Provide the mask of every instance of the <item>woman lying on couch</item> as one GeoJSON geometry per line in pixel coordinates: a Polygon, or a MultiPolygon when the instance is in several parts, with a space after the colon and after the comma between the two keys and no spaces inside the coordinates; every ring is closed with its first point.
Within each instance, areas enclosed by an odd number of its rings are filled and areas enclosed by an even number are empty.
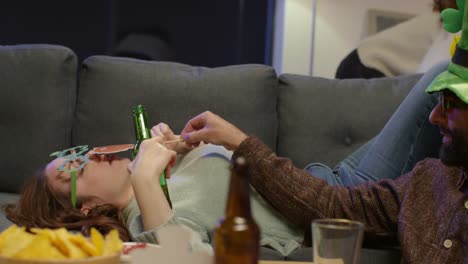
{"type": "MultiPolygon", "coordinates": [[[[91,227],[95,227],[105,234],[112,228],[118,228],[122,240],[157,243],[156,232],[170,224],[182,225],[193,231],[192,248],[211,251],[210,240],[210,233],[217,221],[223,216],[230,173],[229,167],[232,153],[224,148],[208,144],[192,149],[185,148],[183,143],[163,144],[162,130],[167,138],[174,139],[174,135],[167,125],[160,124],[152,129],[153,138],[143,141],[137,156],[133,161],[113,155],[97,155],[91,150],[86,155],[88,162],[83,164],[85,158],[79,158],[72,162],[68,162],[60,157],[53,160],[26,185],[17,204],[8,205],[6,209],[7,218],[18,225],[57,228],[62,226],[88,234],[91,227]],[[171,169],[165,173],[170,176],[168,183],[173,209],[172,211],[159,184],[159,176],[166,167],[171,169]],[[78,168],[76,182],[76,209],[71,202],[71,173],[67,172],[73,167],[78,168]],[[65,169],[61,171],[60,166],[65,163],[65,169]]],[[[271,247],[285,256],[302,245],[304,231],[287,220],[277,212],[253,190],[251,197],[253,214],[262,231],[260,245],[271,247]]]]}

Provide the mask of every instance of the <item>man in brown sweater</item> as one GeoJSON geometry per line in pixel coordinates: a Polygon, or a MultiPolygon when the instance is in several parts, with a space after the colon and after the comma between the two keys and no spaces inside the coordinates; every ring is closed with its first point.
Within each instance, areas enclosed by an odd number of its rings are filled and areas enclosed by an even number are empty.
{"type": "Polygon", "coordinates": [[[443,137],[439,159],[426,159],[418,163],[412,171],[394,180],[384,180],[362,184],[354,187],[330,186],[323,180],[311,176],[303,170],[295,167],[289,159],[278,157],[263,143],[253,136],[249,136],[220,117],[210,112],[205,112],[195,117],[187,123],[181,135],[187,143],[195,145],[202,141],[223,146],[234,151],[233,159],[243,155],[249,162],[252,169],[252,186],[277,209],[292,221],[302,226],[307,226],[315,218],[346,218],[364,222],[368,233],[393,233],[397,235],[402,249],[403,263],[468,263],[468,177],[466,171],[468,167],[468,5],[459,6],[461,11],[452,9],[441,16],[448,20],[447,31],[458,32],[463,24],[462,36],[447,71],[440,74],[425,91],[430,93],[439,92],[439,103],[433,109],[429,118],[431,123],[438,126],[443,137]]]}
{"type": "MultiPolygon", "coordinates": [[[[261,194],[277,209],[297,225],[306,226],[315,218],[344,218],[357,220],[366,224],[366,232],[385,233],[397,233],[402,248],[403,258],[408,263],[466,263],[468,256],[468,180],[464,171],[468,166],[468,105],[463,103],[464,108],[452,107],[444,110],[442,102],[433,109],[430,120],[439,125],[444,136],[444,144],[442,148],[442,160],[428,159],[421,162],[409,173],[400,177],[396,180],[383,180],[376,183],[368,183],[353,187],[329,186],[324,180],[312,177],[302,169],[295,167],[289,159],[277,157],[266,145],[256,138],[245,134],[213,113],[205,112],[191,120],[183,131],[185,141],[195,143],[202,141],[222,145],[235,151],[233,157],[243,156],[250,162],[252,170],[252,185],[261,194]]],[[[458,98],[447,91],[447,96],[444,100],[463,104],[458,98]]]]}

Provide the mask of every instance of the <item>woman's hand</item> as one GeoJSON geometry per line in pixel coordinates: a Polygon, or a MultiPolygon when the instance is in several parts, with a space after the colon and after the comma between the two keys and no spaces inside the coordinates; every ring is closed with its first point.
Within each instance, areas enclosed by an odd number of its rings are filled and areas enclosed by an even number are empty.
{"type": "Polygon", "coordinates": [[[170,175],[169,168],[174,164],[176,157],[176,152],[168,149],[163,145],[163,139],[160,137],[155,137],[145,140],[141,144],[137,156],[127,167],[131,173],[131,182],[136,200],[140,209],[143,225],[145,231],[151,230],[167,222],[172,217],[172,211],[161,187],[159,179],[162,172],[166,168],[166,176],[170,175]]]}
{"type": "Polygon", "coordinates": [[[180,137],[177,135],[175,135],[168,125],[164,123],[160,123],[152,127],[151,132],[152,137],[160,137],[164,140],[163,144],[167,147],[166,148],[176,151],[177,154],[184,154],[194,148],[190,145],[180,141],[180,137]],[[168,141],[173,141],[171,142],[168,141]],[[169,142],[167,143],[164,142],[169,142]]]}
{"type": "Polygon", "coordinates": [[[138,153],[136,157],[128,166],[128,168],[131,173],[132,177],[142,177],[148,179],[156,179],[159,183],[159,177],[164,170],[166,170],[166,177],[170,177],[170,168],[174,165],[176,158],[176,152],[167,148],[162,144],[164,140],[160,137],[153,137],[153,138],[142,141],[138,153]]]}

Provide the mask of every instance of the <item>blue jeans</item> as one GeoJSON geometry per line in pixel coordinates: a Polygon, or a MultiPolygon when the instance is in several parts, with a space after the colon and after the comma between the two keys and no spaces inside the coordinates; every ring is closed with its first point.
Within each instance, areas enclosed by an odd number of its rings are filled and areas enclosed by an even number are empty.
{"type": "Polygon", "coordinates": [[[311,163],[304,169],[312,175],[324,179],[331,185],[353,186],[368,181],[377,181],[381,179],[394,179],[411,170],[417,162],[427,157],[437,157],[441,143],[441,136],[438,127],[433,125],[429,122],[429,116],[433,108],[438,103],[437,94],[430,95],[424,92],[434,78],[445,67],[438,67],[424,75],[407,96],[378,135],[342,161],[333,169],[319,163],[311,163]]]}

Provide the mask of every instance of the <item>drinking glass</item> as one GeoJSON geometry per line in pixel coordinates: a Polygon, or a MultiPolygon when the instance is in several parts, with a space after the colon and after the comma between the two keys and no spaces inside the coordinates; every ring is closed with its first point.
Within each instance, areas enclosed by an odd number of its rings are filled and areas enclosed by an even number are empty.
{"type": "Polygon", "coordinates": [[[364,228],[364,224],[360,222],[343,219],[317,219],[312,222],[313,250],[314,264],[359,264],[360,258],[360,250],[362,245],[362,241],[364,228]]]}

